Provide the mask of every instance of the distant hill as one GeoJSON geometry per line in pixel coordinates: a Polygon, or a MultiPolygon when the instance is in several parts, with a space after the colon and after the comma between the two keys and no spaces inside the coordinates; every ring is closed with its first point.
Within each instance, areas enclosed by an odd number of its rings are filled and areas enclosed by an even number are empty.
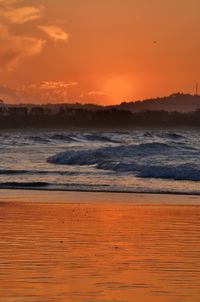
{"type": "Polygon", "coordinates": [[[169,96],[160,98],[151,99],[147,99],[142,101],[130,102],[124,102],[117,106],[114,106],[114,108],[131,111],[131,112],[135,112],[147,110],[155,111],[160,110],[171,112],[175,111],[184,113],[196,111],[196,110],[200,109],[200,96],[198,95],[193,95],[180,93],[176,93],[169,96]]]}
{"type": "Polygon", "coordinates": [[[160,111],[173,112],[188,113],[196,111],[200,109],[200,95],[195,95],[180,93],[175,93],[168,96],[149,99],[130,102],[124,102],[119,105],[105,106],[107,105],[101,106],[102,105],[93,104],[69,103],[65,103],[55,104],[51,103],[47,104],[32,104],[28,103],[22,104],[7,104],[2,100],[0,98],[0,112],[4,107],[4,112],[8,111],[17,110],[24,110],[25,107],[28,113],[32,110],[37,110],[52,113],[50,114],[55,114],[61,111],[70,110],[70,109],[75,110],[79,109],[93,111],[101,111],[117,109],[118,110],[129,111],[135,113],[142,111],[160,111]]]}

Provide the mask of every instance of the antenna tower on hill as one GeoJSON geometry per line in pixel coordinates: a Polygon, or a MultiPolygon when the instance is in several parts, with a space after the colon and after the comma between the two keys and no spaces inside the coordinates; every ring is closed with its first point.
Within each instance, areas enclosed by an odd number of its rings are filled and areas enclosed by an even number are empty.
{"type": "Polygon", "coordinates": [[[195,95],[198,96],[199,94],[199,83],[197,82],[195,82],[195,95]]]}

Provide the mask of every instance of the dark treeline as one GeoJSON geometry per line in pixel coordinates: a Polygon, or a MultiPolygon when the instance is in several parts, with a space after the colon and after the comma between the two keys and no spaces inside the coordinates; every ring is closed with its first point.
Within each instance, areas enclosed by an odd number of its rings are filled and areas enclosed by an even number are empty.
{"type": "Polygon", "coordinates": [[[151,111],[149,110],[132,113],[129,111],[113,109],[97,110],[96,111],[85,109],[74,109],[66,108],[61,106],[58,111],[53,113],[46,108],[46,109],[40,106],[31,108],[31,111],[26,106],[22,107],[11,107],[7,109],[0,107],[0,128],[15,128],[38,127],[38,128],[45,127],[119,127],[162,127],[185,126],[200,127],[200,110],[193,112],[187,113],[160,111],[151,111]]]}

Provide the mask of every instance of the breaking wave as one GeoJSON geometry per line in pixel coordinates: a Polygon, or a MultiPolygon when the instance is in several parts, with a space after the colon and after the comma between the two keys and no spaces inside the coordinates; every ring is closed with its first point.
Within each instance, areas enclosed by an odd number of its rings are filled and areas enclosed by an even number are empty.
{"type": "Polygon", "coordinates": [[[138,173],[138,177],[145,178],[167,179],[178,180],[183,180],[200,181],[200,169],[194,168],[196,167],[191,167],[183,165],[181,165],[176,167],[170,166],[155,166],[143,167],[143,169],[138,173]]]}
{"type": "Polygon", "coordinates": [[[103,160],[117,158],[124,158],[124,157],[128,158],[145,155],[149,156],[150,155],[157,154],[169,152],[172,147],[166,144],[162,143],[145,143],[147,144],[133,145],[128,146],[110,147],[102,148],[91,150],[69,150],[65,152],[59,153],[47,159],[47,162],[56,164],[77,165],[91,165],[96,164],[103,160]]]}
{"type": "Polygon", "coordinates": [[[152,129],[144,130],[106,131],[67,131],[59,130],[15,131],[7,131],[0,133],[0,188],[5,188],[49,190],[79,190],[90,191],[133,192],[190,193],[200,194],[199,186],[200,176],[200,130],[167,130],[163,129],[157,130],[152,129]]]}
{"type": "Polygon", "coordinates": [[[188,150],[180,147],[179,145],[175,146],[171,146],[166,143],[161,143],[154,142],[143,144],[101,148],[90,150],[69,150],[65,152],[56,154],[57,155],[52,156],[47,159],[48,163],[60,165],[75,165],[79,166],[94,165],[97,169],[108,170],[115,172],[131,173],[140,178],[168,179],[200,181],[200,167],[190,162],[193,156],[197,156],[200,154],[194,149],[188,150]],[[184,160],[184,164],[180,163],[172,164],[172,161],[178,161],[179,157],[184,160]]]}

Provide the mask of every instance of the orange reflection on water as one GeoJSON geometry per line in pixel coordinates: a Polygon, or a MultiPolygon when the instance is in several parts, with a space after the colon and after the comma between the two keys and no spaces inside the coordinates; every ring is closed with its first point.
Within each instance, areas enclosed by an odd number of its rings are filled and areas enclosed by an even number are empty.
{"type": "Polygon", "coordinates": [[[2,202],[0,208],[0,302],[18,301],[23,302],[31,301],[38,302],[44,301],[97,302],[125,301],[130,302],[173,302],[184,301],[199,302],[200,296],[200,206],[159,205],[155,206],[106,203],[84,203],[80,204],[70,203],[48,203],[2,202]]]}

